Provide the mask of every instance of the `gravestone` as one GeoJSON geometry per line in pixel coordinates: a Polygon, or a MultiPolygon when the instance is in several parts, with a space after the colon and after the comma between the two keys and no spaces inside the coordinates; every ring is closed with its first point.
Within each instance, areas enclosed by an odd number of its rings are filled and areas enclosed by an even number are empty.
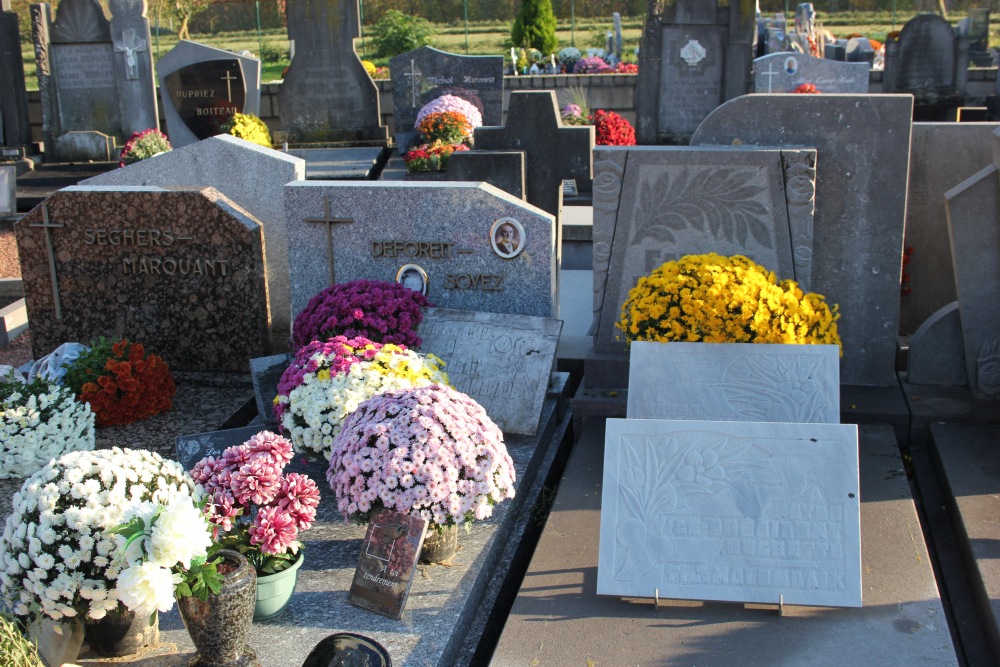
{"type": "Polygon", "coordinates": [[[418,183],[383,181],[366,183],[306,181],[286,184],[284,197],[288,227],[292,315],[294,319],[312,297],[331,284],[360,279],[406,282],[413,280],[435,306],[451,309],[552,317],[557,307],[554,221],[550,215],[484,183],[418,183]]]}
{"type": "Polygon", "coordinates": [[[595,346],[602,351],[625,351],[616,324],[629,292],[640,279],[665,262],[687,255],[714,252],[724,255],[742,254],[774,271],[780,279],[795,279],[807,290],[811,283],[813,247],[813,196],[815,192],[816,152],[812,150],[664,147],[601,147],[595,149],[593,259],[594,320],[595,346]]]}
{"type": "Polygon", "coordinates": [[[272,331],[275,342],[288,336],[291,330],[291,319],[288,255],[288,238],[282,188],[288,182],[305,180],[305,160],[254,144],[227,134],[222,134],[166,153],[83,181],[80,185],[97,186],[212,186],[262,223],[272,331]]]}
{"type": "Polygon", "coordinates": [[[417,331],[422,340],[421,350],[432,353],[444,360],[451,386],[475,399],[505,434],[535,435],[546,395],[562,325],[562,321],[548,318],[431,308],[426,310],[417,331]]]}
{"type": "Polygon", "coordinates": [[[218,134],[234,113],[260,115],[260,60],[187,40],[182,40],[157,62],[157,73],[165,102],[163,111],[170,140],[175,149],[218,134]]]}
{"type": "Polygon", "coordinates": [[[16,167],[12,165],[4,165],[0,164],[0,218],[12,216],[16,213],[16,167]]]}
{"type": "Polygon", "coordinates": [[[384,146],[387,142],[387,129],[382,126],[377,87],[365,70],[353,47],[353,40],[360,35],[358,0],[290,0],[287,4],[287,20],[289,39],[294,41],[297,57],[292,59],[279,93],[278,101],[281,129],[290,132],[294,142],[324,142],[369,143],[384,146]]]}
{"type": "Polygon", "coordinates": [[[31,143],[31,138],[18,19],[17,14],[11,10],[10,0],[0,0],[0,146],[25,146],[31,143]]]}
{"type": "Polygon", "coordinates": [[[856,425],[608,419],[605,441],[597,594],[650,598],[656,590],[662,598],[786,604],[855,607],[862,606],[858,434],[856,425]]]}
{"type": "Polygon", "coordinates": [[[944,194],[992,162],[992,134],[1000,125],[996,123],[913,123],[912,128],[912,143],[910,151],[910,181],[906,212],[904,246],[914,250],[906,269],[909,279],[910,292],[901,300],[900,334],[912,335],[923,322],[938,310],[956,299],[954,272],[948,237],[944,194]]]}
{"type": "Polygon", "coordinates": [[[906,95],[754,95],[727,102],[705,120],[692,139],[692,145],[810,146],[817,149],[820,168],[817,174],[815,197],[820,204],[815,210],[811,290],[825,296],[828,303],[839,304],[841,316],[837,326],[843,345],[841,381],[848,385],[895,386],[895,355],[899,318],[899,290],[909,154],[912,98],[906,95]]]}
{"type": "Polygon", "coordinates": [[[268,319],[261,225],[213,188],[168,190],[156,187],[125,187],[115,188],[75,186],[58,191],[14,225],[30,324],[33,356],[38,359],[62,344],[118,335],[142,343],[165,359],[173,371],[246,373],[247,360],[267,351],[268,319]]]}
{"type": "Polygon", "coordinates": [[[963,104],[969,61],[967,37],[955,35],[949,22],[935,14],[921,14],[908,21],[902,28],[898,40],[889,40],[886,45],[885,66],[883,77],[883,90],[888,93],[901,92],[912,94],[915,99],[914,119],[918,121],[941,121],[954,119],[954,109],[963,104]]]}
{"type": "Polygon", "coordinates": [[[964,348],[958,302],[954,301],[927,317],[910,339],[907,355],[907,382],[911,384],[964,386],[967,382],[964,348]]]}
{"type": "Polygon", "coordinates": [[[250,359],[250,369],[254,390],[257,413],[262,422],[266,424],[276,423],[277,421],[274,415],[274,399],[277,395],[277,386],[284,372],[292,362],[293,358],[291,354],[283,354],[250,359]]]}
{"type": "Polygon", "coordinates": [[[418,112],[424,105],[444,94],[454,95],[470,102],[479,109],[485,126],[500,126],[503,122],[503,56],[463,56],[425,46],[393,57],[390,61],[393,95],[393,114],[396,142],[403,154],[419,135],[414,129],[418,112]]]}
{"type": "Polygon", "coordinates": [[[969,8],[967,12],[969,48],[970,59],[976,67],[988,67],[993,65],[993,57],[990,52],[989,37],[991,8],[969,8]]]}
{"type": "MultiPolygon", "coordinates": [[[[848,63],[864,63],[870,67],[876,55],[869,39],[864,37],[855,37],[848,40],[845,51],[845,56],[848,63]]],[[[858,92],[860,91],[835,91],[838,92],[858,92]]],[[[860,92],[867,93],[867,90],[860,92]]]]}
{"type": "Polygon", "coordinates": [[[195,434],[180,435],[175,438],[175,460],[179,462],[186,471],[192,470],[195,465],[204,458],[209,456],[219,458],[227,448],[241,445],[257,434],[263,431],[264,427],[255,425],[240,428],[195,434]]]}
{"type": "Polygon", "coordinates": [[[158,122],[149,29],[145,0],[111,0],[110,7],[112,18],[108,22],[96,0],[68,0],[61,5],[53,23],[48,4],[32,5],[33,34],[42,107],[43,133],[48,160],[112,160],[111,146],[120,145],[135,132],[158,127],[158,122]],[[82,141],[74,132],[95,135],[91,141],[82,141]]]}
{"type": "Polygon", "coordinates": [[[816,58],[805,54],[788,52],[770,54],[754,60],[754,93],[792,93],[800,84],[813,84],[820,93],[840,93],[867,94],[869,86],[869,66],[858,63],[843,63],[823,58],[816,58]]]}
{"type": "Polygon", "coordinates": [[[969,387],[977,398],[1000,399],[1000,260],[1000,153],[1000,129],[993,133],[993,163],[945,193],[948,227],[951,244],[956,287],[965,353],[966,371],[969,387]]]}
{"type": "Polygon", "coordinates": [[[747,0],[679,0],[670,3],[650,2],[640,45],[638,81],[636,91],[636,135],[639,144],[685,144],[703,119],[722,102],[746,94],[750,89],[750,81],[755,12],[754,3],[747,0]]]}
{"type": "Polygon", "coordinates": [[[450,158],[445,174],[449,181],[483,181],[522,200],[526,200],[526,168],[524,151],[492,151],[478,150],[454,152],[450,158]]]}
{"type": "Polygon", "coordinates": [[[834,345],[664,343],[636,341],[631,344],[629,374],[627,415],[629,419],[653,419],[811,423],[840,423],[839,348],[834,345]]]}

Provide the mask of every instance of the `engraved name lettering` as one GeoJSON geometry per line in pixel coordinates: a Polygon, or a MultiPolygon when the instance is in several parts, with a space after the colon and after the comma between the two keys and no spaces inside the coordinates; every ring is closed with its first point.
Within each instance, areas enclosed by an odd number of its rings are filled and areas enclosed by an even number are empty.
{"type": "Polygon", "coordinates": [[[502,284],[504,276],[491,274],[446,274],[445,289],[460,289],[490,291],[503,291],[502,284]]]}
{"type": "Polygon", "coordinates": [[[446,242],[402,241],[390,240],[388,241],[372,241],[371,252],[372,257],[378,257],[395,258],[399,257],[423,259],[451,259],[454,243],[446,242]]]}
{"type": "Polygon", "coordinates": [[[164,247],[172,245],[176,239],[170,231],[157,229],[110,229],[100,228],[98,229],[86,229],[84,240],[85,245],[131,245],[164,247]]]}

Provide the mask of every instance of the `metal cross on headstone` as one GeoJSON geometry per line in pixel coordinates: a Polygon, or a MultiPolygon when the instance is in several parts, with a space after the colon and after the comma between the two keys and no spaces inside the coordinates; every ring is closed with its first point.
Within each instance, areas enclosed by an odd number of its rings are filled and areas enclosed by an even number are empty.
{"type": "Polygon", "coordinates": [[[229,70],[226,70],[226,76],[222,77],[221,79],[226,81],[227,85],[227,101],[232,102],[232,97],[231,82],[239,78],[232,76],[229,70]]]}
{"type": "Polygon", "coordinates": [[[767,92],[772,94],[772,86],[773,76],[780,74],[773,71],[773,62],[769,62],[767,71],[761,73],[761,76],[767,76],[767,92]]]}
{"type": "Polygon", "coordinates": [[[126,67],[126,75],[127,79],[134,80],[138,79],[136,52],[141,52],[146,51],[146,44],[145,40],[136,40],[136,32],[133,28],[122,31],[122,43],[115,46],[115,51],[121,53],[125,53],[126,67]]]}
{"type": "Polygon", "coordinates": [[[410,83],[412,100],[412,106],[416,108],[417,104],[419,91],[419,84],[423,73],[415,67],[415,60],[411,58],[411,68],[409,72],[405,72],[404,76],[410,79],[410,83]]]}
{"type": "Polygon", "coordinates": [[[355,220],[348,218],[332,218],[330,210],[329,194],[324,194],[324,218],[305,218],[303,221],[313,223],[322,223],[326,225],[327,246],[329,266],[330,284],[335,284],[335,271],[332,232],[332,225],[336,223],[351,223],[355,220]]]}
{"type": "Polygon", "coordinates": [[[55,316],[57,320],[61,320],[61,303],[56,269],[54,248],[50,230],[55,229],[62,229],[65,225],[50,223],[48,212],[46,204],[41,204],[42,220],[42,224],[29,224],[28,227],[44,229],[51,281],[52,285],[55,316]]]}

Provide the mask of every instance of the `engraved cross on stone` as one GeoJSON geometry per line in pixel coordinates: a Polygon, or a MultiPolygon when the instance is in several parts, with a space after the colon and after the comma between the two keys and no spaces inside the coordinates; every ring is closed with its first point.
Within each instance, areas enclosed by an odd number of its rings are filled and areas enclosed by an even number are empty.
{"type": "Polygon", "coordinates": [[[127,79],[132,80],[138,79],[136,52],[141,52],[146,51],[146,44],[145,40],[136,40],[136,32],[134,29],[130,29],[122,31],[122,43],[115,46],[115,52],[125,53],[126,67],[126,75],[127,79]]]}
{"type": "Polygon", "coordinates": [[[47,207],[44,203],[41,207],[42,219],[42,224],[29,224],[28,227],[44,229],[48,260],[53,293],[53,300],[56,320],[61,320],[61,303],[56,268],[54,248],[51,233],[51,229],[62,229],[65,225],[50,223],[47,207]]]}
{"type": "Polygon", "coordinates": [[[227,101],[232,102],[232,97],[231,82],[239,78],[232,76],[229,70],[226,71],[226,76],[222,77],[221,79],[226,81],[227,85],[227,101]]]}
{"type": "Polygon", "coordinates": [[[416,107],[417,105],[419,89],[419,84],[423,73],[415,67],[415,60],[411,59],[411,70],[404,73],[404,76],[410,79],[412,106],[416,107]]]}
{"type": "Polygon", "coordinates": [[[768,62],[768,69],[766,72],[762,72],[761,75],[767,77],[767,93],[772,93],[772,86],[773,76],[777,75],[780,73],[773,71],[773,62],[768,62]]]}
{"type": "Polygon", "coordinates": [[[324,194],[324,218],[305,218],[303,221],[313,223],[321,223],[326,225],[327,249],[328,253],[330,284],[335,284],[335,271],[332,232],[332,225],[338,223],[351,223],[355,220],[348,218],[332,218],[330,210],[329,194],[324,194]]]}

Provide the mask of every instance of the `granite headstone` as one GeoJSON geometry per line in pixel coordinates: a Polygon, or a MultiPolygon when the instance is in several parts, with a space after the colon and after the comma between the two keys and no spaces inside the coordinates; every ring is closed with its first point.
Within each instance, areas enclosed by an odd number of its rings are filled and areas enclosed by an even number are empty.
{"type": "Polygon", "coordinates": [[[640,43],[639,77],[636,92],[636,133],[639,144],[685,144],[701,121],[722,102],[745,94],[750,90],[755,16],[754,4],[743,1],[728,3],[728,8],[718,7],[716,3],[703,0],[678,0],[670,3],[649,2],[644,31],[640,43]]]}
{"type": "Polygon", "coordinates": [[[168,190],[156,187],[102,187],[74,186],[56,192],[14,225],[30,322],[33,356],[38,359],[66,341],[87,341],[102,336],[128,337],[163,357],[174,371],[246,373],[247,360],[266,354],[269,328],[261,224],[212,188],[168,190]]]}
{"type": "Polygon", "coordinates": [[[940,309],[925,320],[910,338],[907,356],[907,382],[911,384],[964,386],[967,382],[964,348],[958,302],[954,301],[940,309]]]}
{"type": "Polygon", "coordinates": [[[994,163],[945,193],[947,216],[965,355],[968,384],[978,398],[1000,399],[1000,187],[1000,129],[993,133],[994,163]]]}
{"type": "Polygon", "coordinates": [[[485,183],[411,183],[384,181],[368,183],[306,181],[286,184],[284,196],[288,226],[292,316],[297,315],[312,297],[331,284],[360,279],[397,281],[421,290],[435,306],[459,310],[494,312],[552,317],[557,307],[554,221],[550,215],[485,183]]]}
{"type": "Polygon", "coordinates": [[[785,53],[770,54],[754,60],[754,93],[792,93],[802,84],[812,84],[822,93],[868,94],[869,85],[869,68],[866,64],[856,63],[844,63],[799,53],[785,53]]]}
{"type": "Polygon", "coordinates": [[[714,252],[724,255],[742,254],[772,270],[782,279],[795,279],[808,290],[811,272],[816,152],[811,150],[687,147],[601,147],[595,149],[594,214],[594,319],[595,345],[603,351],[624,351],[615,325],[629,292],[640,278],[667,261],[687,255],[714,252]]]}
{"type": "MultiPolygon", "coordinates": [[[[869,39],[864,37],[854,37],[848,40],[845,51],[845,55],[847,63],[860,64],[864,64],[870,67],[876,55],[869,39]]],[[[861,91],[835,91],[847,93],[856,92],[867,93],[867,90],[861,91]]]]}
{"type": "Polygon", "coordinates": [[[31,137],[18,18],[16,13],[11,10],[10,0],[1,0],[0,5],[0,146],[24,146],[31,143],[31,137]]]}
{"type": "Polygon", "coordinates": [[[526,168],[524,151],[493,151],[478,150],[454,152],[449,160],[445,174],[448,180],[457,181],[480,181],[488,183],[522,200],[526,199],[526,168]]]}
{"type": "Polygon", "coordinates": [[[824,606],[858,607],[862,606],[858,434],[857,425],[608,419],[605,440],[597,594],[606,595],[665,598],[824,606]]]}
{"type": "Polygon", "coordinates": [[[387,142],[387,130],[381,123],[378,91],[354,50],[353,41],[360,33],[358,0],[289,0],[287,4],[288,36],[295,44],[296,53],[285,76],[278,98],[281,129],[289,132],[294,142],[321,142],[376,143],[384,146],[387,142]]]}
{"type": "Polygon", "coordinates": [[[914,250],[906,269],[909,279],[910,292],[901,300],[900,335],[914,334],[924,321],[938,310],[956,299],[954,275],[947,228],[944,193],[992,163],[992,134],[1000,125],[996,123],[913,123],[912,128],[912,142],[910,152],[910,182],[906,212],[904,246],[914,250]]]}
{"type": "Polygon", "coordinates": [[[448,363],[445,369],[454,388],[470,396],[485,408],[491,419],[507,434],[535,435],[546,395],[562,325],[562,321],[548,318],[431,308],[426,310],[417,332],[423,341],[420,350],[434,354],[448,363]]]}
{"type": "Polygon", "coordinates": [[[277,421],[274,415],[274,399],[278,394],[277,388],[281,377],[294,358],[289,354],[281,354],[251,359],[249,363],[258,415],[263,423],[273,423],[277,421]]]}
{"type": "Polygon", "coordinates": [[[114,53],[114,73],[119,107],[122,137],[126,140],[134,133],[151,128],[159,128],[158,108],[149,22],[147,18],[147,0],[108,0],[111,12],[111,34],[114,53]]]}
{"type": "Polygon", "coordinates": [[[839,304],[841,316],[838,327],[843,346],[841,382],[852,385],[889,386],[896,383],[895,356],[899,318],[899,295],[910,138],[912,99],[909,95],[753,95],[726,102],[702,123],[692,140],[692,145],[810,146],[817,149],[820,168],[817,173],[815,198],[820,203],[815,212],[811,290],[825,296],[829,304],[839,304]]]}
{"type": "Polygon", "coordinates": [[[288,259],[288,237],[283,198],[283,186],[288,182],[305,180],[305,160],[254,144],[225,133],[169,152],[83,181],[80,185],[101,186],[212,186],[262,223],[263,229],[270,309],[272,320],[272,334],[276,340],[287,336],[291,329],[291,319],[288,259]]]}
{"type": "Polygon", "coordinates": [[[896,90],[920,91],[955,87],[955,34],[950,24],[943,18],[934,14],[922,14],[913,18],[904,25],[899,35],[898,68],[896,90]]]}
{"type": "Polygon", "coordinates": [[[164,98],[164,114],[168,134],[175,149],[218,134],[234,113],[260,115],[260,60],[191,41],[182,40],[157,62],[157,73],[164,98]]]}
{"type": "Polygon", "coordinates": [[[809,423],[840,423],[839,349],[834,345],[663,343],[636,341],[631,344],[629,374],[627,415],[629,419],[656,419],[809,423]]]}
{"type": "Polygon", "coordinates": [[[16,214],[16,167],[12,165],[0,165],[0,217],[7,217],[16,214]]]}
{"type": "Polygon", "coordinates": [[[446,94],[457,96],[470,102],[480,110],[484,126],[500,126],[503,122],[503,56],[463,56],[426,46],[392,57],[389,66],[392,80],[393,100],[393,118],[396,142],[402,154],[417,136],[414,126],[419,110],[430,101],[446,94]]]}

